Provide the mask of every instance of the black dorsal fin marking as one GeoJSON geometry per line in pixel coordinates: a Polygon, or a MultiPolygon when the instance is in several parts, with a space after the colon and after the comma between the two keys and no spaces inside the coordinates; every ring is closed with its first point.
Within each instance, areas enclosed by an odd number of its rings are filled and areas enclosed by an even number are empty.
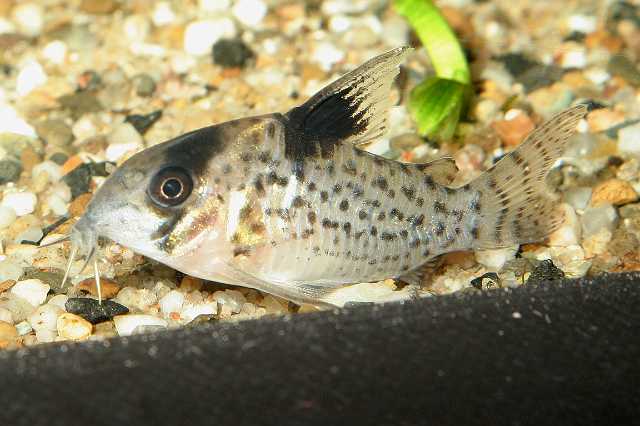
{"type": "Polygon", "coordinates": [[[345,75],[320,91],[301,106],[293,108],[285,115],[289,122],[286,140],[286,156],[291,159],[301,159],[308,156],[320,154],[324,157],[330,156],[336,143],[341,141],[358,145],[368,142],[384,134],[386,128],[387,112],[390,106],[390,89],[398,73],[398,67],[412,48],[402,47],[391,50],[370,60],[361,66],[345,75]]]}

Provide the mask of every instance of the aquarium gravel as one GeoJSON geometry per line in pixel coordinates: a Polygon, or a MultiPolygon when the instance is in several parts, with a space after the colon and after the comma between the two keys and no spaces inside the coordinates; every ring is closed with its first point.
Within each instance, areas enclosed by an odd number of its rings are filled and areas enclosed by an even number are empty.
{"type": "MultiPolygon", "coordinates": [[[[71,283],[61,287],[69,244],[38,248],[65,235],[86,207],[92,193],[116,167],[135,152],[197,128],[240,117],[290,109],[345,72],[388,49],[417,42],[406,21],[394,11],[393,2],[381,0],[324,1],[204,0],[187,2],[130,0],[0,1],[0,349],[64,340],[96,339],[198,324],[203,321],[236,321],[276,314],[300,314],[317,308],[297,305],[255,290],[203,281],[180,273],[105,240],[99,264],[104,304],[99,305],[91,267],[81,272],[83,258],[73,263],[71,283]]],[[[558,207],[565,212],[565,224],[544,242],[497,250],[446,254],[418,288],[389,279],[341,289],[337,299],[381,302],[439,295],[460,291],[478,292],[547,280],[640,269],[640,69],[640,8],[632,1],[568,1],[562,9],[532,0],[490,1],[450,0],[437,2],[468,53],[476,95],[453,140],[439,145],[418,136],[405,105],[409,90],[433,73],[425,51],[417,45],[397,80],[398,105],[391,110],[389,133],[366,149],[372,152],[407,162],[425,161],[452,154],[460,170],[457,182],[467,182],[515,147],[537,124],[578,101],[590,101],[600,106],[581,122],[565,158],[549,177],[549,186],[558,193],[558,207]]]]}

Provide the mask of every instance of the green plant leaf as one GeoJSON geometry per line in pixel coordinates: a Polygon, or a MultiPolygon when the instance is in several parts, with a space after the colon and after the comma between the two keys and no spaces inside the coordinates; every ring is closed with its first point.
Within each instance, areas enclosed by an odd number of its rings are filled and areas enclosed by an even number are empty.
{"type": "Polygon", "coordinates": [[[471,87],[454,80],[432,77],[417,86],[412,90],[409,101],[409,110],[418,125],[419,134],[438,140],[444,140],[452,138],[462,114],[466,112],[466,108],[471,92],[471,87]]]}

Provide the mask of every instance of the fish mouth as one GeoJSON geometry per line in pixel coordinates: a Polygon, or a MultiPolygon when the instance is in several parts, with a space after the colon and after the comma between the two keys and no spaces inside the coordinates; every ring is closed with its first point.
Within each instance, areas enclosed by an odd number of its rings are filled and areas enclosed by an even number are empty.
{"type": "Polygon", "coordinates": [[[96,226],[88,215],[84,214],[74,225],[71,230],[70,236],[71,244],[71,248],[68,261],[63,279],[61,285],[63,289],[70,275],[71,269],[76,257],[81,256],[85,256],[85,261],[77,274],[81,274],[92,260],[95,277],[95,281],[98,292],[99,303],[102,302],[99,274],[98,269],[98,259],[97,252],[99,235],[96,230],[96,226]]]}

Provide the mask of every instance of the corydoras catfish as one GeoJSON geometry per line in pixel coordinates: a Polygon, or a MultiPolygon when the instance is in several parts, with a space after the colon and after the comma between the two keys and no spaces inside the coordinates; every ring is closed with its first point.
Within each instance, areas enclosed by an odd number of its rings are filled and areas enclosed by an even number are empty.
{"type": "Polygon", "coordinates": [[[495,248],[542,240],[563,221],[545,185],[545,176],[563,151],[579,120],[587,114],[588,106],[578,105],[566,110],[532,132],[522,144],[473,181],[457,187],[450,186],[458,170],[452,157],[421,164],[397,162],[365,151],[361,147],[384,134],[390,101],[390,92],[400,63],[411,49],[397,48],[374,58],[335,81],[301,105],[286,112],[243,118],[199,129],[141,151],[127,160],[102,184],[71,233],[73,251],[92,257],[99,237],[106,238],[194,277],[254,288],[300,303],[327,304],[333,291],[349,284],[410,276],[438,256],[451,251],[495,248]]]}

